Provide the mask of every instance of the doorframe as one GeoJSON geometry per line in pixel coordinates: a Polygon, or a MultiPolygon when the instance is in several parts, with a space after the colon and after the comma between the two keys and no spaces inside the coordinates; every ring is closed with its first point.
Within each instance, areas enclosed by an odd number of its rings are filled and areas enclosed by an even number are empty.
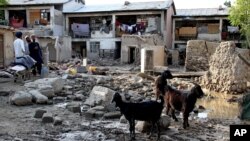
{"type": "Polygon", "coordinates": [[[2,57],[3,61],[2,67],[1,65],[0,68],[3,67],[4,69],[5,65],[5,54],[4,41],[4,34],[1,33],[0,35],[0,39],[2,36],[2,42],[0,42],[1,45],[0,46],[2,45],[2,51],[0,48],[0,51],[4,52],[3,53],[3,57],[2,55],[3,59],[2,57]]]}
{"type": "Polygon", "coordinates": [[[136,53],[136,48],[138,47],[134,46],[128,46],[128,63],[132,63],[131,64],[135,62],[136,58],[135,59],[136,55],[135,57],[136,53]],[[133,52],[134,58],[134,62],[131,62],[131,51],[132,47],[134,50],[134,54],[133,52]]]}

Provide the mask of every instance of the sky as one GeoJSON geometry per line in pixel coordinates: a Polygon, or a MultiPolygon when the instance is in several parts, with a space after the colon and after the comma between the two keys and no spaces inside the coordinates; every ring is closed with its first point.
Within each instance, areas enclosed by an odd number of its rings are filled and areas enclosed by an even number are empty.
{"type": "MultiPolygon", "coordinates": [[[[175,6],[177,9],[181,9],[198,8],[216,8],[220,5],[225,6],[223,5],[226,0],[174,0],[175,6]]],[[[110,4],[119,3],[123,4],[125,0],[85,0],[86,5],[92,5],[96,4],[100,5],[105,4],[110,4]]],[[[165,1],[163,0],[128,0],[126,1],[133,2],[139,2],[156,1],[165,1]]],[[[235,0],[231,0],[232,5],[233,4],[235,0]]]]}

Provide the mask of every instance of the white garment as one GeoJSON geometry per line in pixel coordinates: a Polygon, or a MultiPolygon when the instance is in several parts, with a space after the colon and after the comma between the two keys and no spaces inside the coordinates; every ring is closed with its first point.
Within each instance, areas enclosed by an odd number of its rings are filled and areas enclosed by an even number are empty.
{"type": "Polygon", "coordinates": [[[24,44],[23,40],[22,40],[19,38],[17,38],[14,42],[14,47],[15,57],[20,57],[24,56],[25,50],[24,44]]]}

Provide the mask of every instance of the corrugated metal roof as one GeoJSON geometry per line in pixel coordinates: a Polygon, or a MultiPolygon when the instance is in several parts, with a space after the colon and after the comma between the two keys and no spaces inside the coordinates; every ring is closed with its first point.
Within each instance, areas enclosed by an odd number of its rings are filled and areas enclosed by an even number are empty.
{"type": "Polygon", "coordinates": [[[63,12],[66,13],[83,13],[100,12],[104,12],[121,11],[128,11],[145,10],[157,10],[168,9],[171,5],[174,2],[171,0],[166,0],[164,1],[145,2],[134,2],[127,5],[121,4],[103,5],[85,5],[81,8],[77,10],[73,7],[70,9],[64,9],[63,12]]]}
{"type": "Polygon", "coordinates": [[[218,8],[199,8],[197,9],[178,9],[176,10],[177,14],[173,17],[177,17],[192,16],[222,16],[229,15],[229,9],[227,8],[220,9],[218,8]]]}
{"type": "Polygon", "coordinates": [[[67,2],[71,0],[8,0],[9,5],[34,5],[49,4],[62,4],[67,2]]]}

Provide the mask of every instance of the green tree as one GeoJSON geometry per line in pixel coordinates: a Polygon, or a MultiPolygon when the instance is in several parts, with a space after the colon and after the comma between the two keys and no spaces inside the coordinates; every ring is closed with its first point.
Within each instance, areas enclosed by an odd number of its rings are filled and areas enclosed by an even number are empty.
{"type": "Polygon", "coordinates": [[[8,4],[8,0],[0,0],[0,6],[6,6],[8,4]]]}
{"type": "Polygon", "coordinates": [[[250,0],[236,0],[235,4],[230,8],[229,17],[229,19],[232,25],[236,26],[240,26],[241,30],[241,34],[245,36],[246,38],[246,44],[249,49],[250,47],[250,0]]]}

